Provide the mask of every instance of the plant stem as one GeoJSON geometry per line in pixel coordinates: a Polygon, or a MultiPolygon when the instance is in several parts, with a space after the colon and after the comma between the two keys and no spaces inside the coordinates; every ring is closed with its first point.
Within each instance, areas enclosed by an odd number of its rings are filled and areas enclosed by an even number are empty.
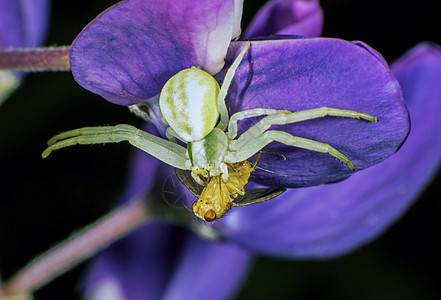
{"type": "Polygon", "coordinates": [[[24,71],[28,72],[47,71],[66,71],[70,70],[69,61],[70,46],[64,46],[62,47],[34,48],[13,49],[13,48],[0,50],[0,71],[24,71]]]}
{"type": "Polygon", "coordinates": [[[17,295],[29,294],[85,260],[118,239],[126,235],[143,223],[149,217],[148,208],[144,196],[138,199],[118,208],[94,223],[74,234],[66,240],[55,246],[32,261],[16,274],[0,288],[0,298],[3,296],[7,298],[17,295]]]}

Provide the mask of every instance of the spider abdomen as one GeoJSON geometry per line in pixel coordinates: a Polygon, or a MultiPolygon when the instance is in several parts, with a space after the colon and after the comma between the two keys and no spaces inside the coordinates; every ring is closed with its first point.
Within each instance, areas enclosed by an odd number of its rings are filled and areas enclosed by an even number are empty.
{"type": "Polygon", "coordinates": [[[186,142],[191,142],[201,140],[213,129],[217,122],[219,115],[217,100],[220,88],[216,80],[208,73],[196,67],[192,67],[181,71],[169,79],[162,89],[159,100],[161,112],[165,120],[174,131],[186,142]]]}

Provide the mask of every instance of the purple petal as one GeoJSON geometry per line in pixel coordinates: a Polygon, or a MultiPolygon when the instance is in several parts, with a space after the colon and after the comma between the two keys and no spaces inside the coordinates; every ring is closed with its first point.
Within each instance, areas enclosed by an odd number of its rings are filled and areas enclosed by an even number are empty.
{"type": "Polygon", "coordinates": [[[46,33],[49,8],[49,4],[47,0],[27,0],[23,1],[11,0],[0,0],[0,48],[15,47],[34,47],[41,44],[46,33]]]}
{"type": "Polygon", "coordinates": [[[213,299],[230,299],[241,284],[245,274],[251,261],[250,255],[243,249],[231,244],[226,244],[209,242],[192,236],[189,240],[167,289],[167,291],[163,299],[202,299],[206,298],[213,299]]]}
{"type": "Polygon", "coordinates": [[[323,14],[318,0],[273,0],[264,5],[253,19],[244,34],[242,39],[248,39],[253,37],[270,35],[275,34],[284,34],[308,36],[320,36],[321,34],[323,21],[323,14]]]}
{"type": "MultiPolygon", "coordinates": [[[[268,108],[293,111],[293,112],[325,106],[371,114],[379,119],[377,123],[347,118],[327,117],[272,128],[285,131],[297,136],[329,144],[348,157],[354,165],[356,170],[361,170],[381,162],[395,152],[406,138],[409,128],[408,114],[403,102],[400,87],[384,61],[371,50],[367,51],[365,45],[361,46],[338,39],[312,38],[307,39],[272,40],[252,42],[251,47],[237,71],[229,90],[227,102],[231,113],[254,108],[268,108]]],[[[274,142],[264,149],[284,155],[286,160],[277,155],[263,154],[252,180],[265,185],[292,187],[307,186],[338,181],[354,174],[343,163],[327,154],[296,148],[274,142]]],[[[230,63],[244,43],[233,42],[226,60],[230,63]]],[[[240,134],[256,122],[255,118],[239,121],[240,134]]],[[[216,77],[223,78],[225,69],[216,77]]]]}
{"type": "Polygon", "coordinates": [[[428,44],[421,44],[410,51],[402,58],[392,65],[392,69],[402,86],[405,100],[411,116],[412,128],[408,139],[396,154],[382,163],[359,173],[340,183],[302,189],[290,190],[278,198],[265,203],[236,209],[227,218],[224,223],[224,234],[236,242],[254,250],[270,254],[292,257],[311,258],[329,257],[345,253],[371,240],[380,234],[399,218],[421,193],[439,168],[441,161],[441,87],[438,82],[441,77],[441,47],[428,44]]]}
{"type": "Polygon", "coordinates": [[[76,81],[85,88],[116,104],[129,105],[144,101],[159,93],[166,81],[180,70],[193,66],[199,66],[211,73],[216,73],[222,68],[229,42],[240,33],[240,24],[242,0],[209,0],[199,1],[197,5],[193,1],[171,0],[156,1],[150,0],[128,0],[117,4],[102,13],[83,30],[72,45],[70,61],[73,74],[76,81]]]}

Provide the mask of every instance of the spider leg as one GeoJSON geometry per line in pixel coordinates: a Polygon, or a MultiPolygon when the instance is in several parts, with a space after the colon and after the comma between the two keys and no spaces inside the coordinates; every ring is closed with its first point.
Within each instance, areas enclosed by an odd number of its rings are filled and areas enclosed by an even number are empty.
{"type": "Polygon", "coordinates": [[[111,143],[117,143],[122,141],[126,141],[138,148],[164,162],[176,168],[182,169],[186,169],[186,149],[178,144],[172,142],[158,137],[136,128],[130,125],[121,124],[114,126],[92,127],[86,127],[65,132],[55,136],[48,141],[48,146],[41,155],[44,159],[53,151],[66,147],[76,145],[111,143]]]}
{"type": "Polygon", "coordinates": [[[220,122],[217,127],[223,131],[227,128],[228,122],[229,117],[227,108],[225,103],[225,99],[230,85],[235,74],[235,72],[243,58],[245,54],[248,50],[250,46],[250,42],[247,42],[238,55],[228,70],[226,74],[218,96],[218,105],[220,116],[220,122]]]}
{"type": "Polygon", "coordinates": [[[312,109],[299,111],[297,112],[281,111],[277,111],[269,109],[254,109],[252,110],[239,112],[231,117],[229,127],[230,132],[230,125],[233,131],[231,135],[237,135],[237,121],[243,119],[250,117],[253,117],[266,114],[267,116],[263,118],[253,126],[243,133],[238,139],[231,142],[230,147],[231,150],[236,150],[240,149],[252,141],[257,136],[258,136],[267,130],[273,125],[282,125],[329,116],[340,117],[346,117],[358,119],[362,119],[373,122],[377,122],[376,118],[370,115],[354,111],[338,109],[334,108],[323,107],[312,109]]]}
{"type": "Polygon", "coordinates": [[[234,152],[227,152],[224,158],[225,162],[235,162],[247,159],[255,154],[271,142],[276,141],[286,145],[309,150],[322,153],[326,153],[338,159],[342,162],[345,163],[348,168],[353,171],[354,167],[351,161],[346,156],[328,144],[312,140],[294,136],[286,132],[275,130],[271,130],[254,137],[250,142],[234,152]]]}
{"type": "Polygon", "coordinates": [[[176,143],[176,139],[180,139],[176,132],[170,127],[169,126],[166,130],[166,138],[170,141],[176,143]]]}
{"type": "Polygon", "coordinates": [[[288,114],[293,112],[286,110],[267,109],[265,108],[255,108],[257,109],[252,109],[238,112],[232,115],[229,121],[228,128],[228,136],[230,140],[233,140],[237,135],[237,122],[244,119],[254,117],[265,115],[284,114],[288,114]]]}

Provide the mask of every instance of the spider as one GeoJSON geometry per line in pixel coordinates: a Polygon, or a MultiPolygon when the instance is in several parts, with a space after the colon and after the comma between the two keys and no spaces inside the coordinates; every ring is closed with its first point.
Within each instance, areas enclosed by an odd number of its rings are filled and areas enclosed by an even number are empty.
{"type": "Polygon", "coordinates": [[[231,199],[245,194],[244,188],[257,163],[257,158],[252,167],[247,160],[271,142],[275,141],[291,146],[328,154],[343,162],[351,170],[355,170],[352,162],[343,154],[328,144],[295,136],[283,131],[268,129],[273,125],[282,125],[329,116],[354,118],[377,122],[374,116],[354,111],[325,107],[304,110],[295,112],[263,108],[257,108],[238,112],[229,117],[225,99],[236,70],[250,46],[249,41],[242,49],[228,70],[221,87],[210,74],[197,67],[193,67],[180,71],[167,81],[160,94],[159,103],[163,121],[169,126],[166,131],[167,139],[160,138],[129,125],[123,124],[101,127],[86,127],[65,132],[55,136],[48,141],[48,147],[42,154],[43,158],[47,157],[52,151],[77,144],[115,143],[125,141],[179,170],[190,170],[190,177],[179,171],[178,176],[198,198],[191,207],[195,215],[205,221],[212,221],[223,216],[229,208],[264,201],[284,191],[282,189],[269,191],[263,196],[251,193],[256,198],[237,201],[231,199]],[[237,124],[241,119],[262,116],[260,121],[237,137],[237,124]],[[186,147],[177,143],[176,138],[185,143],[186,147]],[[198,183],[202,189],[194,188],[198,183]]]}

